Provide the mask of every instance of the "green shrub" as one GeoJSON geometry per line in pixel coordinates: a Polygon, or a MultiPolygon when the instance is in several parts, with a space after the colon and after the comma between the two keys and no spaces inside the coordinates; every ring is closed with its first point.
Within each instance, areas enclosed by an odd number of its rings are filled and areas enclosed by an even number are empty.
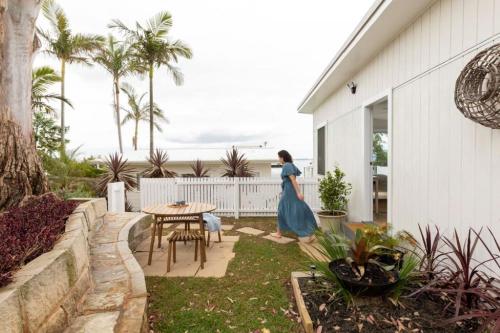
{"type": "Polygon", "coordinates": [[[326,176],[320,181],[319,188],[320,196],[322,203],[322,209],[328,212],[332,213],[335,211],[347,211],[348,198],[351,192],[352,188],[351,184],[344,181],[345,174],[340,168],[336,167],[333,174],[331,172],[327,172],[326,176]]]}

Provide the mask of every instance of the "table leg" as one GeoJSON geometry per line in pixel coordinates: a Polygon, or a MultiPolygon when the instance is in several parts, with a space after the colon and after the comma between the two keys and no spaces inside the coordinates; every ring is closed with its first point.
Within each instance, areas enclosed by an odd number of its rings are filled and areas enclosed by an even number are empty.
{"type": "Polygon", "coordinates": [[[151,240],[149,252],[148,261],[148,265],[151,265],[153,250],[154,246],[155,236],[157,225],[156,219],[155,219],[152,224],[151,229],[152,227],[151,234],[151,240]]]}
{"type": "MultiPolygon", "coordinates": [[[[206,260],[205,246],[206,246],[205,232],[203,218],[203,214],[201,214],[199,215],[199,219],[200,231],[202,236],[201,247],[203,249],[201,255],[201,259],[202,263],[207,261],[206,260]]],[[[203,268],[203,265],[202,266],[203,268]]]]}
{"type": "Polygon", "coordinates": [[[158,243],[157,247],[160,248],[161,248],[161,242],[163,231],[163,221],[161,221],[158,225],[158,243]]]}

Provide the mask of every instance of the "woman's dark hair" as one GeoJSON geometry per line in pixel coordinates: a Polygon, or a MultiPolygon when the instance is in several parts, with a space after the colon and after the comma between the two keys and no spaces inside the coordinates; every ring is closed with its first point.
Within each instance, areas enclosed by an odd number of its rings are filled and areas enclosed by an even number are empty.
{"type": "Polygon", "coordinates": [[[289,152],[285,150],[282,150],[278,152],[278,156],[284,160],[284,162],[294,163],[292,157],[289,152]]]}

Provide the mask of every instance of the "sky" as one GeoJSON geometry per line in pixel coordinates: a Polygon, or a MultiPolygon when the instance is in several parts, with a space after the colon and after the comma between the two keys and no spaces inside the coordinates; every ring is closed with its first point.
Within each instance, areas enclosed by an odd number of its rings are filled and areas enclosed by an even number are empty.
{"type": "MultiPolygon", "coordinates": [[[[154,85],[155,102],[164,110],[169,122],[161,133],[155,133],[155,146],[164,149],[184,147],[229,147],[233,145],[248,146],[260,145],[267,141],[268,147],[289,150],[296,158],[312,158],[312,115],[297,114],[297,106],[372,4],[373,0],[214,0],[208,1],[196,0],[88,0],[84,1],[58,0],[68,16],[72,32],[107,35],[112,32],[107,26],[112,19],[118,18],[130,26],[137,21],[143,22],[163,9],[169,11],[173,18],[172,38],[181,39],[190,45],[194,55],[191,60],[182,60],[178,65],[184,73],[185,83],[176,87],[165,69],[157,69],[154,85]]],[[[112,153],[118,150],[118,141],[112,106],[112,78],[99,66],[70,65],[67,69],[66,93],[75,108],[66,108],[66,118],[69,129],[70,148],[81,146],[80,151],[83,155],[112,153]]],[[[146,78],[128,77],[122,80],[132,84],[139,93],[147,92],[148,82],[146,78]]],[[[139,130],[139,149],[149,148],[148,124],[142,123],[139,130]]],[[[48,65],[59,68],[57,60],[40,52],[35,59],[35,66],[48,65]]],[[[125,150],[131,150],[133,128],[130,123],[122,129],[125,150]]],[[[37,23],[44,29],[48,26],[41,13],[37,23]]],[[[120,102],[126,107],[126,98],[122,93],[120,102]]]]}

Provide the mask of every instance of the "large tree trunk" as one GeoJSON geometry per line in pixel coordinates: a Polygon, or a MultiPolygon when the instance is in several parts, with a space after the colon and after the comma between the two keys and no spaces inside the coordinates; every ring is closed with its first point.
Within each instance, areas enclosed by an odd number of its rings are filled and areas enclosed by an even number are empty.
{"type": "Polygon", "coordinates": [[[42,194],[48,190],[46,177],[36,151],[32,135],[31,84],[31,75],[34,46],[35,23],[40,7],[40,0],[0,0],[0,80],[1,84],[0,97],[0,210],[16,205],[27,196],[42,194]]]}

